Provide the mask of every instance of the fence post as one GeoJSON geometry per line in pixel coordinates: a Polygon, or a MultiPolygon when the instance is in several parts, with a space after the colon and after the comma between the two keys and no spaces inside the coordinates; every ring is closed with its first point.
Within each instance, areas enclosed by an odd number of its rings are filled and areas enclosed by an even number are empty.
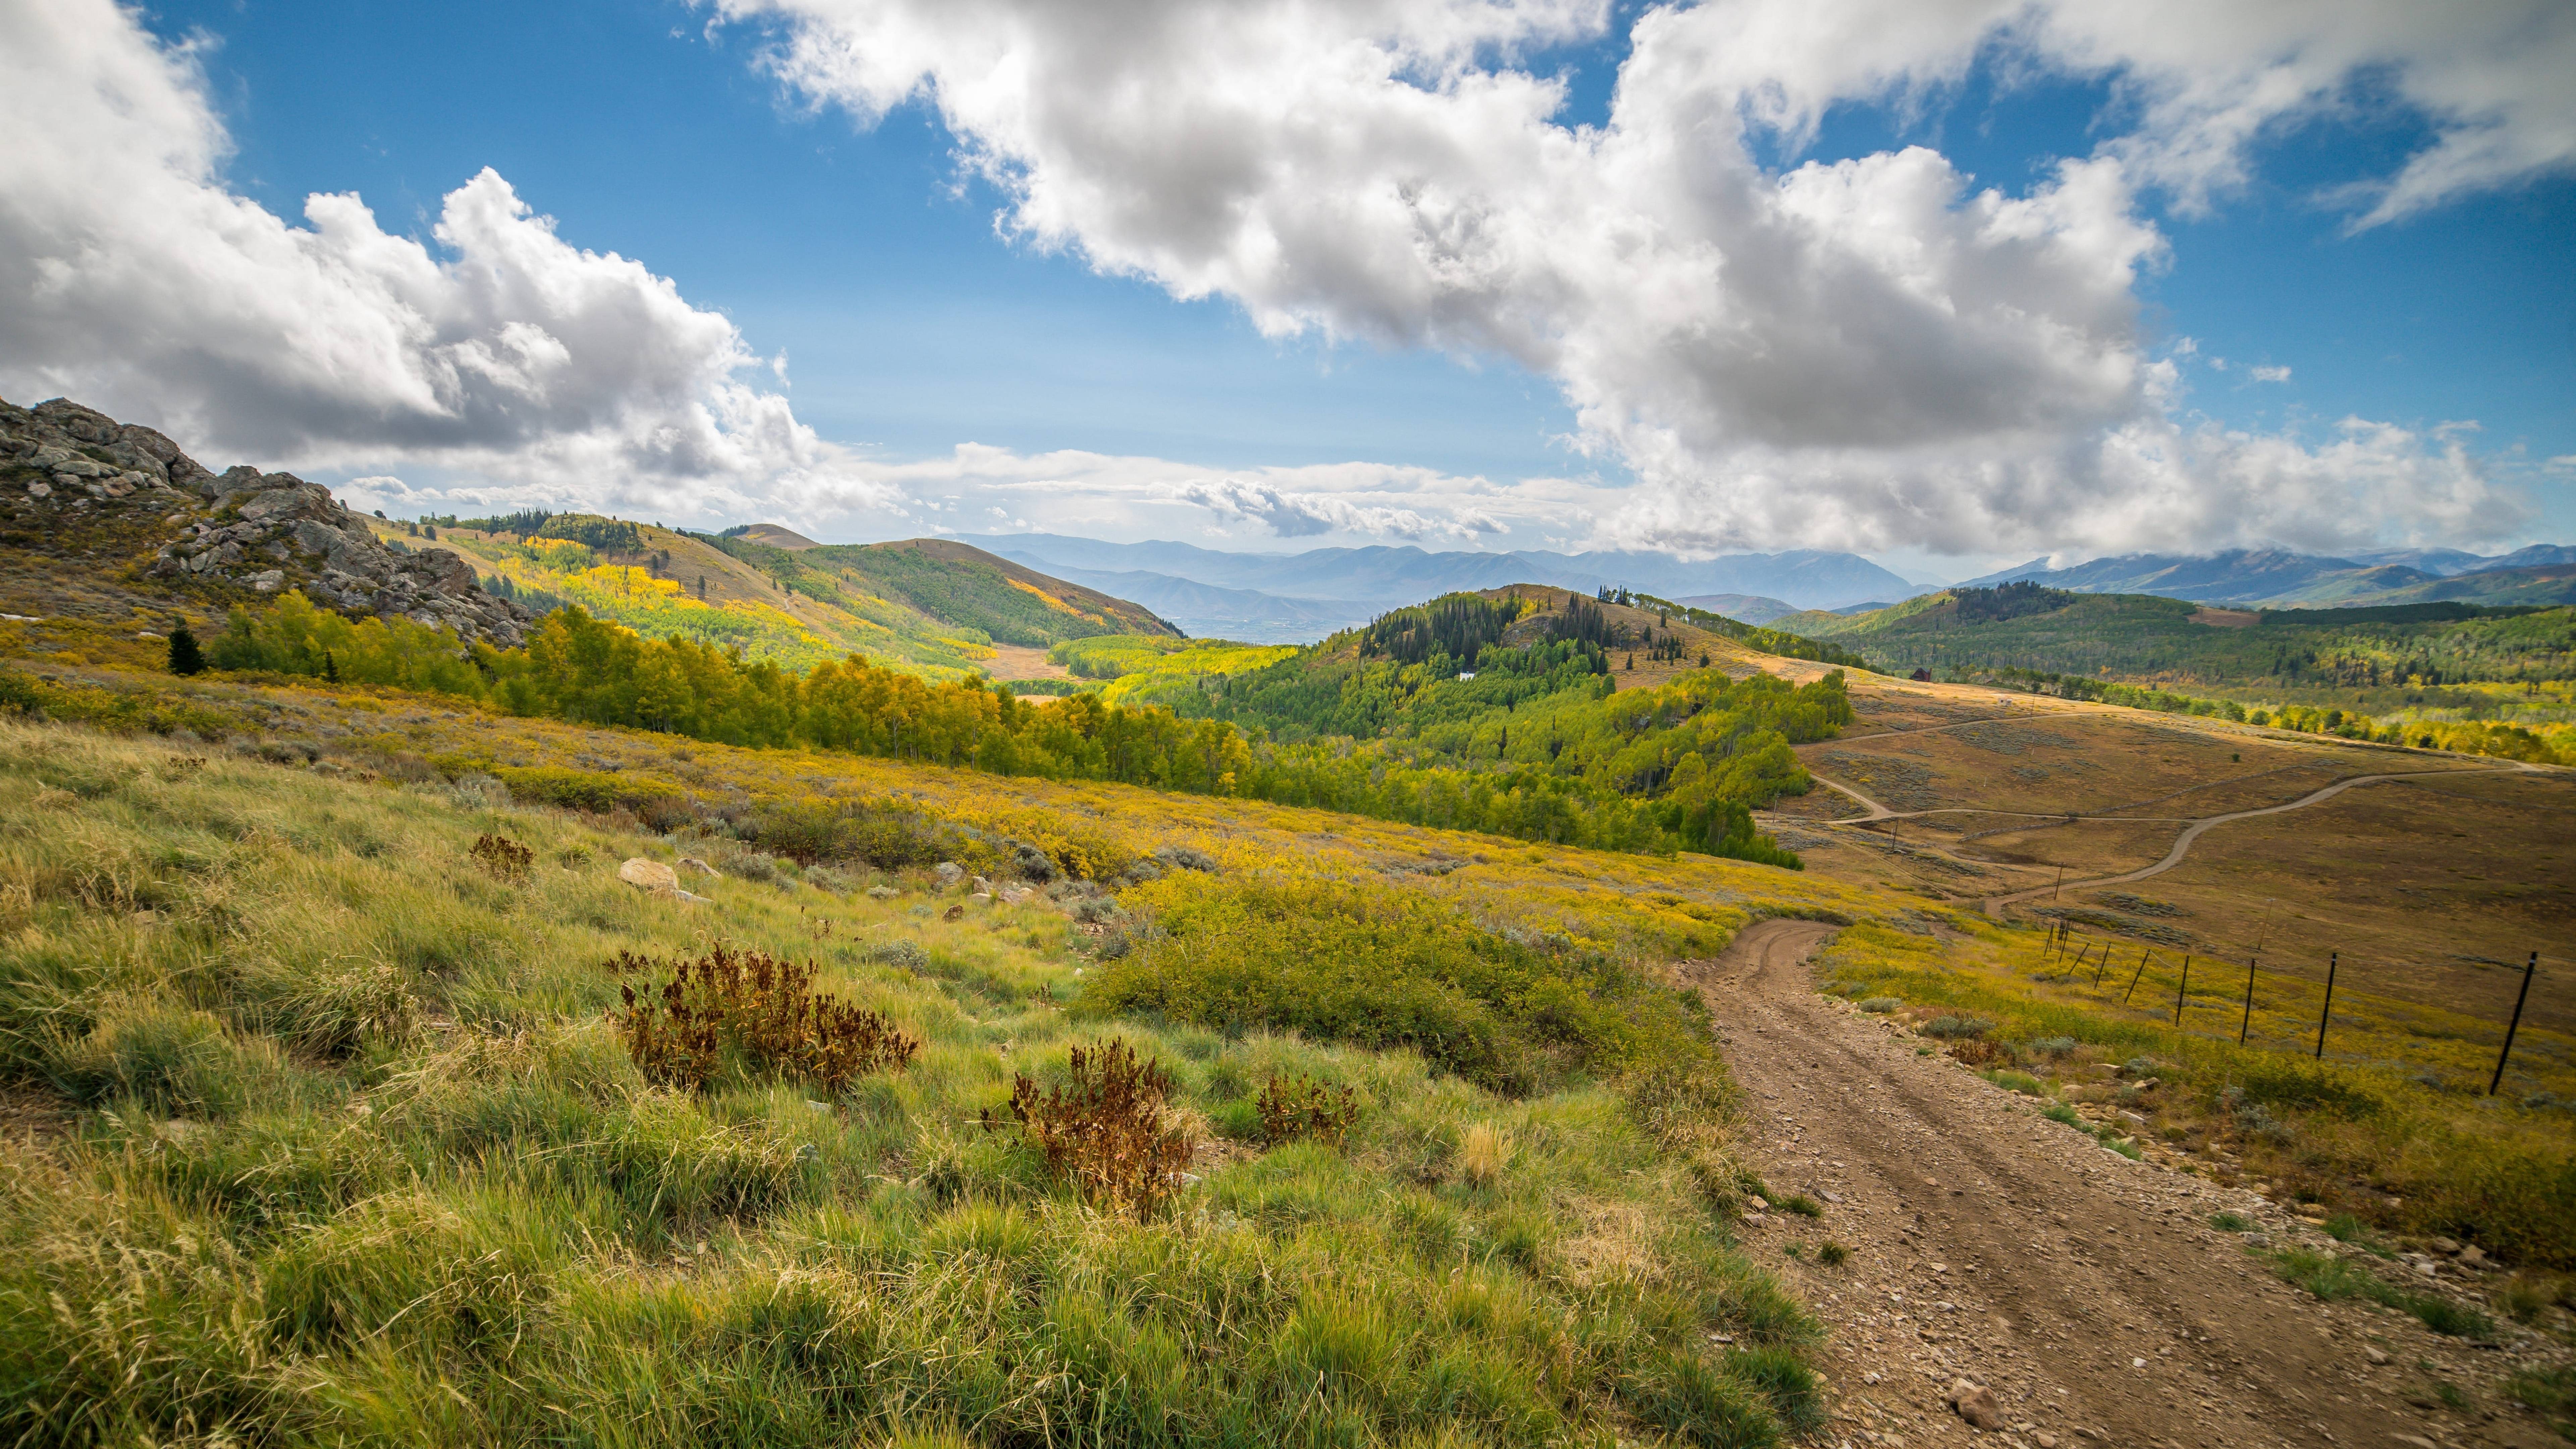
{"type": "Polygon", "coordinates": [[[2315,1058],[2321,1061],[2323,1048],[2325,1044],[2339,953],[2330,953],[2329,976],[2325,991],[2325,1005],[2321,1014],[2315,1058]]]}
{"type": "Polygon", "coordinates": [[[2062,864],[2058,870],[2055,884],[2052,890],[2052,900],[2057,899],[2062,892],[2062,885],[2065,868],[2062,864]]]}
{"type": "Polygon", "coordinates": [[[2243,1017],[2240,1026],[2240,1046],[2245,1045],[2250,1027],[2250,1014],[2255,982],[2256,958],[2249,958],[2249,965],[2243,1017]]]}
{"type": "Polygon", "coordinates": [[[2183,964],[2180,980],[2178,984],[2177,999],[2175,1011],[2175,1023],[2178,1028],[2183,1016],[2185,995],[2187,991],[2188,971],[2192,958],[2187,955],[2183,964]]]}
{"type": "Polygon", "coordinates": [[[2110,954],[2106,946],[2103,962],[2097,964],[2097,971],[2095,985],[2098,989],[2109,962],[2110,954]]]}
{"type": "Polygon", "coordinates": [[[2151,950],[2142,950],[2141,960],[2133,977],[2131,986],[2123,996],[2123,1005],[2127,1005],[2142,978],[2143,972],[2151,957],[2151,950]]]}
{"type": "Polygon", "coordinates": [[[2526,968],[2526,973],[2517,996],[2516,1004],[2491,1082],[2489,1096],[2495,1096],[2500,1086],[2501,1077],[2515,1037],[2533,976],[2536,971],[2537,955],[2536,949],[2530,955],[2526,968]]]}

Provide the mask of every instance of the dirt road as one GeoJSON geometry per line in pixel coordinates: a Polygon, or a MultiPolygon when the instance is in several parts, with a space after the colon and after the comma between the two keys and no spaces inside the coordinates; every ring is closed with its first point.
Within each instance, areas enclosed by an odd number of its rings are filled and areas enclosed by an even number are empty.
{"type": "MultiPolygon", "coordinates": [[[[2533,768],[2521,765],[2505,765],[2492,770],[2446,770],[2385,773],[2344,779],[2286,803],[2193,819],[2180,834],[2163,859],[2132,871],[2066,883],[2088,888],[2134,882],[2160,874],[2182,863],[2197,838],[2212,827],[2230,822],[2290,812],[2321,804],[2355,788],[2387,782],[2416,779],[2431,775],[2477,775],[2513,772],[2533,768]]],[[[1986,914],[1995,915],[2001,908],[2051,891],[2053,887],[2038,887],[1990,898],[1983,904],[1986,914]]]]}
{"type": "Polygon", "coordinates": [[[2032,1102],[1990,1085],[1890,1023],[1813,991],[1808,958],[1835,928],[1774,919],[1749,926],[1721,957],[1696,968],[1749,1101],[1762,1169],[1775,1195],[1806,1191],[1825,1204],[1819,1220],[1776,1212],[1748,1221],[1746,1240],[1758,1256],[1790,1277],[1827,1322],[1836,1416],[1818,1441],[1838,1446],[1932,1444],[2207,1446],[2544,1446],[2559,1440],[2494,1388],[2508,1355],[2435,1336],[2411,1318],[2351,1303],[2326,1305],[2280,1282],[2247,1252],[2248,1237],[2209,1225],[2220,1209],[2255,1219],[2268,1246],[2333,1245],[2256,1195],[2129,1160],[2036,1113],[2032,1102]],[[1976,1432],[1944,1404],[1945,1390],[1963,1375],[1993,1389],[2004,1427],[1976,1432]],[[1830,1239],[1851,1250],[1841,1266],[1817,1265],[1812,1248],[1830,1239]],[[2441,1383],[2465,1390],[2468,1409],[2442,1407],[2441,1383]]]}
{"type": "MultiPolygon", "coordinates": [[[[1862,805],[1867,814],[1819,824],[1848,827],[1947,814],[2014,816],[2046,821],[2175,824],[2184,826],[2164,857],[2149,865],[2123,872],[2034,886],[1989,897],[1981,905],[1989,917],[2018,902],[2058,892],[2069,886],[2089,888],[2130,883],[2162,874],[2182,863],[2201,834],[2218,825],[2300,810],[2322,804],[2358,787],[2435,776],[2469,776],[2536,771],[2540,767],[2518,762],[2504,762],[2488,768],[2426,770],[2373,774],[2342,779],[2285,803],[2201,817],[2162,817],[2010,811],[1980,807],[1949,807],[1897,812],[1849,787],[1817,775],[1816,782],[1862,805]]],[[[1918,843],[1914,849],[1991,868],[1996,862],[1977,860],[1918,843]]]]}

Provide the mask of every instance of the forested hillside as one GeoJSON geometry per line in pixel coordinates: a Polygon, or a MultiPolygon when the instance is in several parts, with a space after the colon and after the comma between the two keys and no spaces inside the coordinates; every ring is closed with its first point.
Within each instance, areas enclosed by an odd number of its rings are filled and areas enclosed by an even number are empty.
{"type": "Polygon", "coordinates": [[[1954,590],[1861,616],[1802,614],[1779,622],[1859,650],[1899,673],[1917,668],[2012,667],[2208,689],[2257,689],[2279,698],[2302,700],[2302,691],[2347,696],[2353,690],[2392,689],[2420,693],[2469,684],[2540,684],[2576,678],[2576,608],[2500,608],[2451,603],[2332,610],[2230,611],[2150,595],[2097,595],[2013,583],[1996,589],[1954,590]]]}
{"type": "MultiPolygon", "coordinates": [[[[1630,625],[1577,595],[1543,611],[1534,599],[1458,597],[1386,616],[1348,647],[1362,653],[1357,670],[1275,675],[1298,659],[1216,680],[1199,704],[1222,704],[1245,682],[1260,682],[1241,711],[1110,704],[1089,693],[1042,705],[971,678],[946,685],[851,658],[797,671],[682,637],[649,638],[568,605],[545,614],[523,649],[461,651],[449,636],[404,619],[351,621],[290,595],[269,611],[238,610],[210,650],[215,665],[424,689],[477,698],[506,713],[643,728],[740,745],[809,747],[1055,778],[1103,779],[1335,809],[1396,820],[1633,851],[1693,850],[1792,865],[1795,860],[1753,833],[1749,809],[1810,784],[1789,746],[1829,737],[1851,717],[1839,674],[1799,687],[1766,673],[1733,680],[1721,669],[1669,669],[1647,688],[1620,690],[1602,640],[1619,640],[1630,625]],[[1486,667],[1459,671],[1455,648],[1486,667]]],[[[1669,654],[1681,646],[1659,634],[1646,647],[1669,654]]]]}

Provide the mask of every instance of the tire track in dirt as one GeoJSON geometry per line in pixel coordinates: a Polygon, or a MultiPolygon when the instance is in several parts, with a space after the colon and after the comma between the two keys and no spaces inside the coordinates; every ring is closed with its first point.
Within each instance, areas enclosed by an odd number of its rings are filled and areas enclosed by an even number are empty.
{"type": "Polygon", "coordinates": [[[2245,1254],[2245,1239],[2208,1226],[2212,1212],[2231,1209],[2263,1223],[2271,1243],[2300,1239],[2305,1230],[2260,1197],[2120,1157],[1938,1056],[1919,1056],[1915,1039],[1812,989],[1808,959],[1835,927],[1771,919],[1750,925],[1718,959],[1692,967],[1714,1012],[1761,1143],[1762,1169],[1775,1194],[1807,1190],[1828,1204],[1818,1222],[1776,1212],[1747,1218],[1745,1237],[1758,1254],[1790,1275],[1828,1325],[1837,1415],[1816,1442],[1835,1444],[2185,1445],[2221,1449],[2301,1445],[2494,1444],[2545,1446],[2545,1432],[2515,1419],[2470,1425],[2406,1402],[2408,1364],[2476,1353],[2390,1314],[2320,1303],[2280,1282],[2245,1254]],[[1945,1387],[1963,1375],[1995,1390],[2006,1427],[1980,1435],[1943,1405],[1945,1387]],[[1774,1255],[1829,1238],[1852,1250],[1839,1268],[1774,1255]],[[2369,1359],[2374,1341],[2393,1364],[2369,1359]]]}

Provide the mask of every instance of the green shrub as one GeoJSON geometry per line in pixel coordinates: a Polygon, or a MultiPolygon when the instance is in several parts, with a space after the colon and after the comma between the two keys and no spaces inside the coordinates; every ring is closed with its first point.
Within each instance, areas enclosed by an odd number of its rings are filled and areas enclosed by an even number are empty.
{"type": "Polygon", "coordinates": [[[1993,1023],[1980,1018],[1957,1015],[1944,1015],[1933,1019],[1922,1027],[1923,1033],[1948,1040],[1964,1040],[1981,1038],[1993,1028],[1993,1023]]]}
{"type": "Polygon", "coordinates": [[[2379,1098],[2322,1069],[2312,1069],[2267,1057],[2250,1058],[2240,1069],[2239,1082],[2245,1100],[2269,1106],[2330,1113],[2349,1119],[2368,1117],[2385,1109],[2379,1098]]]}
{"type": "Polygon", "coordinates": [[[678,799],[674,788],[651,777],[550,766],[516,767],[495,765],[489,773],[507,787],[512,799],[601,815],[623,808],[642,814],[662,801],[678,799]]]}
{"type": "Polygon", "coordinates": [[[1859,1003],[1859,1009],[1866,1013],[1879,1014],[1891,1013],[1903,1007],[1904,1003],[1900,998],[1883,996],[1867,998],[1859,1003]]]}
{"type": "Polygon", "coordinates": [[[1154,921],[1153,939],[1140,950],[1103,968],[1075,1010],[1086,1017],[1133,1013],[1235,1033],[1261,1027],[1368,1046],[1411,1048],[1449,1072],[1495,1090],[1523,1094],[1581,1071],[1608,1071],[1660,1061],[1712,1060],[1706,1018],[1689,1012],[1677,994],[1614,962],[1526,946],[1467,921],[1435,900],[1387,887],[1331,880],[1215,879],[1185,871],[1130,890],[1124,900],[1154,921]]]}

